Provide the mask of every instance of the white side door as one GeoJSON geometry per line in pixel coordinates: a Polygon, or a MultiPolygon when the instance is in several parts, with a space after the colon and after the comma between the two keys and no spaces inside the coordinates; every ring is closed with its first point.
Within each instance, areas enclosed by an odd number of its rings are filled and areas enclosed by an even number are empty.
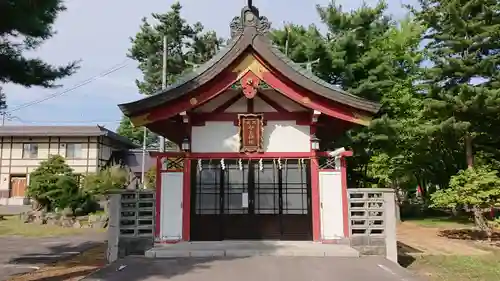
{"type": "Polygon", "coordinates": [[[161,176],[161,208],[160,219],[161,223],[160,232],[160,236],[162,240],[182,240],[182,224],[183,186],[183,172],[164,172],[161,176]]]}
{"type": "Polygon", "coordinates": [[[320,196],[321,227],[322,239],[327,240],[338,239],[344,236],[343,230],[342,193],[341,171],[328,171],[320,172],[319,174],[320,196]]]}

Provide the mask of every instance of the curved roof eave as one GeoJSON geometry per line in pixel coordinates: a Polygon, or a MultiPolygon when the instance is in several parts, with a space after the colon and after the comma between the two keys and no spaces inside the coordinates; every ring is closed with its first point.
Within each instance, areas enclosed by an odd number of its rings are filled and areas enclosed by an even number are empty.
{"type": "Polygon", "coordinates": [[[323,80],[310,71],[294,62],[279,50],[273,46],[268,38],[259,35],[259,40],[254,40],[253,47],[264,59],[271,62],[271,66],[277,70],[287,78],[304,88],[314,93],[329,99],[354,108],[373,113],[377,113],[380,108],[380,104],[351,94],[323,80]]]}
{"type": "Polygon", "coordinates": [[[151,95],[133,102],[125,103],[117,105],[126,116],[133,115],[148,109],[165,103],[180,97],[188,93],[186,90],[191,91],[201,85],[197,79],[209,72],[211,72],[211,79],[224,70],[225,68],[219,67],[221,61],[223,61],[228,54],[232,53],[234,48],[238,46],[240,41],[244,41],[244,34],[243,34],[230,40],[227,46],[223,48],[213,57],[210,60],[181,77],[173,84],[164,89],[162,89],[151,95]]]}

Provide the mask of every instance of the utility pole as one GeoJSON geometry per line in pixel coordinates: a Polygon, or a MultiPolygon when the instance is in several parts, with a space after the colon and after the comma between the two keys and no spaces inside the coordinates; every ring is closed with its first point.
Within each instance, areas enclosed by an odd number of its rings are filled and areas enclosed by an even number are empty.
{"type": "MultiPolygon", "coordinates": [[[[167,58],[168,52],[167,43],[167,36],[163,36],[163,55],[162,74],[162,89],[165,89],[167,86],[167,58]]],[[[160,153],[165,151],[165,137],[161,136],[160,135],[160,140],[159,149],[160,153]]]]}
{"type": "Polygon", "coordinates": [[[147,133],[147,129],[144,125],[143,130],[143,138],[142,155],[141,174],[141,182],[143,189],[146,189],[145,182],[145,170],[146,152],[146,145],[147,133]]]}
{"type": "Polygon", "coordinates": [[[284,26],[286,35],[285,48],[285,56],[288,56],[289,40],[289,32],[288,27],[286,23],[287,22],[284,22],[284,26]]]}
{"type": "MultiPolygon", "coordinates": [[[[146,188],[145,183],[145,166],[147,145],[146,141],[147,137],[147,129],[144,125],[143,138],[142,154],[141,177],[141,182],[142,186],[144,189],[146,188]]],[[[163,54],[162,77],[162,89],[165,89],[167,85],[167,37],[163,35],[163,54]]],[[[160,153],[165,151],[165,138],[162,136],[160,136],[160,140],[159,149],[160,153]]]]}

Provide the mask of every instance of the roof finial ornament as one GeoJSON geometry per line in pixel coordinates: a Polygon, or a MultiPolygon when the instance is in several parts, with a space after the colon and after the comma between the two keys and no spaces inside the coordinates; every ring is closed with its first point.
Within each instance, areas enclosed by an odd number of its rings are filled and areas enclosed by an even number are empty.
{"type": "Polygon", "coordinates": [[[255,28],[260,35],[265,35],[269,32],[271,25],[267,17],[260,16],[259,11],[253,4],[253,0],[247,0],[247,6],[243,7],[241,11],[241,16],[234,17],[230,24],[231,32],[231,37],[234,38],[242,34],[246,28],[255,28]]]}

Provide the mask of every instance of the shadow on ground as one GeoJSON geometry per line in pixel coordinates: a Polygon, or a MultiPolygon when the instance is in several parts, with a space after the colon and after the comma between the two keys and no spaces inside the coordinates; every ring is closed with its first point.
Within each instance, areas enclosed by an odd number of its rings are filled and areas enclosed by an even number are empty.
{"type": "Polygon", "coordinates": [[[10,260],[8,264],[38,265],[42,264],[44,265],[54,263],[76,255],[82,252],[86,251],[90,249],[104,244],[104,242],[91,241],[87,241],[82,243],[76,244],[68,243],[51,246],[47,247],[48,251],[44,251],[34,252],[16,257],[10,260]]]}
{"type": "MultiPolygon", "coordinates": [[[[0,240],[0,280],[10,280],[20,275],[37,271],[44,271],[48,268],[53,269],[55,264],[63,261],[66,263],[65,267],[72,267],[72,258],[83,252],[87,252],[93,248],[100,248],[99,252],[105,253],[106,245],[104,241],[98,237],[75,237],[53,238],[36,238],[14,237],[2,237],[0,240]]],[[[68,271],[68,274],[84,277],[96,269],[104,265],[104,253],[98,266],[81,267],[77,270],[83,271],[88,270],[87,272],[75,273],[68,271]]],[[[48,280],[66,280],[64,279],[49,279],[48,280]]],[[[80,264],[75,262],[74,267],[80,264]]],[[[36,281],[46,280],[41,278],[36,281]]],[[[86,264],[92,265],[91,262],[86,264]]]]}
{"type": "MultiPolygon", "coordinates": [[[[222,257],[218,256],[175,258],[147,258],[141,255],[135,255],[126,257],[104,267],[90,275],[81,281],[130,281],[153,280],[147,278],[156,278],[159,280],[168,280],[173,277],[195,272],[204,271],[210,269],[216,264],[236,260],[249,258],[251,256],[230,256],[222,257]]],[[[283,247],[277,246],[279,245],[263,242],[254,242],[260,244],[256,248],[264,247],[272,251],[276,251],[283,247]]]]}
{"type": "Polygon", "coordinates": [[[153,259],[136,256],[129,256],[114,263],[90,275],[81,281],[95,281],[99,280],[106,281],[130,281],[153,280],[148,278],[156,277],[159,280],[168,280],[173,277],[186,274],[190,272],[202,271],[210,269],[214,263],[232,261],[230,260],[249,258],[247,257],[217,257],[195,258],[157,258],[153,259]]]}
{"type": "Polygon", "coordinates": [[[414,263],[416,259],[415,256],[419,255],[423,253],[421,250],[417,249],[399,241],[397,242],[398,254],[398,261],[399,265],[405,268],[407,268],[412,264],[414,263]]]}

